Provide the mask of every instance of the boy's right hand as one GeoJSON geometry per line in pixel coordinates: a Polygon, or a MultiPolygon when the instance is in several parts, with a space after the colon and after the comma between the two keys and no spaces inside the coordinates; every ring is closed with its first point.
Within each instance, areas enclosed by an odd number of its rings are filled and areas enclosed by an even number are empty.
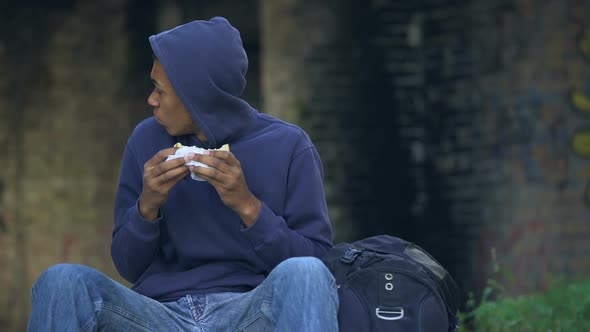
{"type": "Polygon", "coordinates": [[[157,219],[159,210],[166,200],[169,192],[173,186],[179,182],[184,177],[189,174],[189,170],[185,163],[184,158],[173,159],[166,161],[167,156],[174,154],[177,148],[169,148],[160,151],[153,157],[145,163],[143,174],[143,187],[142,192],[139,198],[139,209],[142,216],[147,220],[154,221],[157,219]]]}

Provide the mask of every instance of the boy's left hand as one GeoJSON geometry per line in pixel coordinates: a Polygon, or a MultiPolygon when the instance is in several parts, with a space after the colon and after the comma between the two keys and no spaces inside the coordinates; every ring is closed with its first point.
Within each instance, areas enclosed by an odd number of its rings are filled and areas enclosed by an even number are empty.
{"type": "Polygon", "coordinates": [[[190,171],[209,182],[216,190],[224,204],[234,210],[241,218],[246,226],[249,227],[254,224],[258,217],[262,204],[251,192],[247,185],[240,163],[230,151],[222,151],[208,150],[201,154],[189,153],[185,158],[185,163],[193,160],[204,164],[211,167],[189,166],[190,171]]]}

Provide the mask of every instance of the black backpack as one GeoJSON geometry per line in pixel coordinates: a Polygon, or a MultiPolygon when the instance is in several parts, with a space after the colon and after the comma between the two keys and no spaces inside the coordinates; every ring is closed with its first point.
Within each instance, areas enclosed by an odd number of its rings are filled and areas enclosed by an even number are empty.
{"type": "Polygon", "coordinates": [[[459,322],[457,316],[459,300],[459,291],[455,282],[447,271],[431,256],[417,245],[396,237],[385,235],[380,235],[356,241],[336,245],[321,259],[334,275],[338,288],[340,303],[338,319],[341,332],[390,331],[419,331],[429,332],[438,331],[445,332],[458,330],[459,322]]]}

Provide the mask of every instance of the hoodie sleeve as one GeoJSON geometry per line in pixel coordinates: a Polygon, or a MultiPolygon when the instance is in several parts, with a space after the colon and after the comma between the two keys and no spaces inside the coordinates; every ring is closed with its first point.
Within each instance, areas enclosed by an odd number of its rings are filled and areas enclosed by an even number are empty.
{"type": "Polygon", "coordinates": [[[314,256],[320,258],[332,245],[332,229],[328,214],[326,200],[323,185],[323,167],[315,147],[310,146],[293,157],[290,166],[287,185],[287,193],[285,202],[284,215],[278,216],[263,202],[259,216],[255,224],[244,230],[258,256],[272,269],[282,261],[291,257],[302,256],[314,256]]]}
{"type": "Polygon", "coordinates": [[[159,248],[160,223],[163,221],[161,216],[154,222],[149,221],[141,216],[138,206],[138,201],[142,188],[142,167],[134,155],[129,142],[125,149],[120,170],[119,181],[115,198],[115,222],[111,245],[111,255],[115,266],[122,277],[134,284],[153,261],[159,248]]]}

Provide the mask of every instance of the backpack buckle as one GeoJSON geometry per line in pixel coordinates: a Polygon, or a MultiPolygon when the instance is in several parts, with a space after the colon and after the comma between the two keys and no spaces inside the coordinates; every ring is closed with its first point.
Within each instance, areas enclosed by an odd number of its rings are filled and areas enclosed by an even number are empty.
{"type": "Polygon", "coordinates": [[[362,251],[355,248],[350,248],[338,259],[342,262],[346,264],[350,264],[354,262],[358,256],[362,253],[362,251]]]}
{"type": "Polygon", "coordinates": [[[384,320],[392,321],[395,320],[399,320],[403,318],[405,314],[404,312],[404,308],[402,307],[397,307],[389,310],[384,310],[380,308],[376,308],[375,313],[378,318],[384,320]]]}

